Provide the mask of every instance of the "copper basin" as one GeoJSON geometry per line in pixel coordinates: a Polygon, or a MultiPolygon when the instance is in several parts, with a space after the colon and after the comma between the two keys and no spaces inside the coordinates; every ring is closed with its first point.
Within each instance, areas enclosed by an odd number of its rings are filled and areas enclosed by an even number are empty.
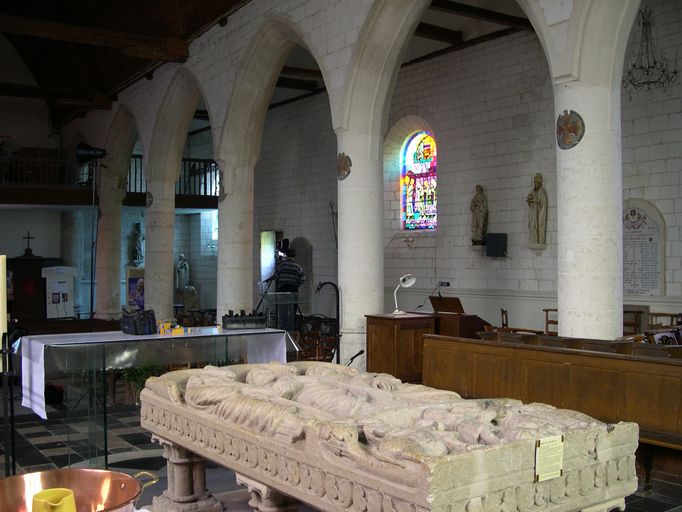
{"type": "MultiPolygon", "coordinates": [[[[100,512],[111,511],[126,512],[135,510],[134,504],[142,492],[143,487],[154,482],[143,484],[135,477],[116,471],[93,469],[59,469],[48,471],[36,472],[0,479],[0,511],[15,512],[32,512],[32,496],[41,490],[57,487],[73,489],[78,512],[100,512]]],[[[144,474],[158,481],[154,476],[146,472],[141,472],[136,475],[144,474]]]]}

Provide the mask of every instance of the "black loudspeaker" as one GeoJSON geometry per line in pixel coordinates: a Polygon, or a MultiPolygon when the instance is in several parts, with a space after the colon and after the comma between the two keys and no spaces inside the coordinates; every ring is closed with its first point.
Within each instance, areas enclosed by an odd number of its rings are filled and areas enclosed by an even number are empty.
{"type": "Polygon", "coordinates": [[[487,233],[486,238],[486,256],[491,257],[502,258],[506,257],[507,253],[507,233],[487,233]]]}
{"type": "Polygon", "coordinates": [[[107,154],[105,150],[100,148],[92,147],[87,144],[83,143],[79,143],[76,149],[76,159],[81,163],[85,163],[96,159],[100,159],[106,156],[107,154]]]}

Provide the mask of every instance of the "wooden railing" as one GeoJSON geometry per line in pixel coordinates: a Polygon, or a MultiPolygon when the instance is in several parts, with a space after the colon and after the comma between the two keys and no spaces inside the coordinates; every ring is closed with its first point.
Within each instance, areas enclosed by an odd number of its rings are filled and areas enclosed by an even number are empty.
{"type": "Polygon", "coordinates": [[[0,186],[19,187],[66,188],[77,188],[90,187],[92,173],[87,164],[81,166],[59,159],[51,158],[12,157],[0,160],[0,186]]]}
{"type": "MultiPolygon", "coordinates": [[[[214,160],[206,159],[183,158],[181,165],[181,171],[175,187],[175,195],[214,196],[219,196],[219,170],[214,160]]],[[[147,191],[142,155],[132,155],[128,177],[127,193],[143,193],[147,191]]]]}

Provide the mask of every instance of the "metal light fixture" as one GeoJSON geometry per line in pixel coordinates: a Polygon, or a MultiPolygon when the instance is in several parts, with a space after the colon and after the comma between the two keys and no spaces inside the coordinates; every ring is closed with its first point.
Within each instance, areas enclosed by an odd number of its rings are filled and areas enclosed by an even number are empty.
{"type": "Polygon", "coordinates": [[[408,288],[414,285],[417,279],[411,274],[406,274],[400,278],[399,284],[396,287],[394,291],[394,297],[395,309],[393,314],[404,314],[404,311],[399,310],[397,300],[397,293],[398,289],[402,287],[404,288],[408,288]]]}
{"type": "Polygon", "coordinates": [[[626,75],[622,81],[624,88],[631,86],[637,89],[645,86],[648,90],[652,87],[664,87],[677,80],[677,69],[670,71],[664,53],[657,51],[652,31],[654,20],[654,10],[644,7],[639,12],[639,23],[641,27],[641,34],[637,56],[631,60],[628,66],[626,75]]]}

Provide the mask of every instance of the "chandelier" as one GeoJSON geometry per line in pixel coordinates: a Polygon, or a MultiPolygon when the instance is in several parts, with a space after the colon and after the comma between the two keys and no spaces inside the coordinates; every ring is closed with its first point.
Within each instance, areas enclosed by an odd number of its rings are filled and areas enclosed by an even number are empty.
{"type": "Polygon", "coordinates": [[[624,88],[631,86],[637,89],[645,86],[648,90],[652,87],[664,87],[676,81],[678,73],[676,69],[669,71],[664,53],[657,50],[652,35],[654,13],[652,9],[644,7],[639,12],[639,23],[641,27],[641,34],[637,56],[629,62],[626,75],[622,81],[624,88]]]}

